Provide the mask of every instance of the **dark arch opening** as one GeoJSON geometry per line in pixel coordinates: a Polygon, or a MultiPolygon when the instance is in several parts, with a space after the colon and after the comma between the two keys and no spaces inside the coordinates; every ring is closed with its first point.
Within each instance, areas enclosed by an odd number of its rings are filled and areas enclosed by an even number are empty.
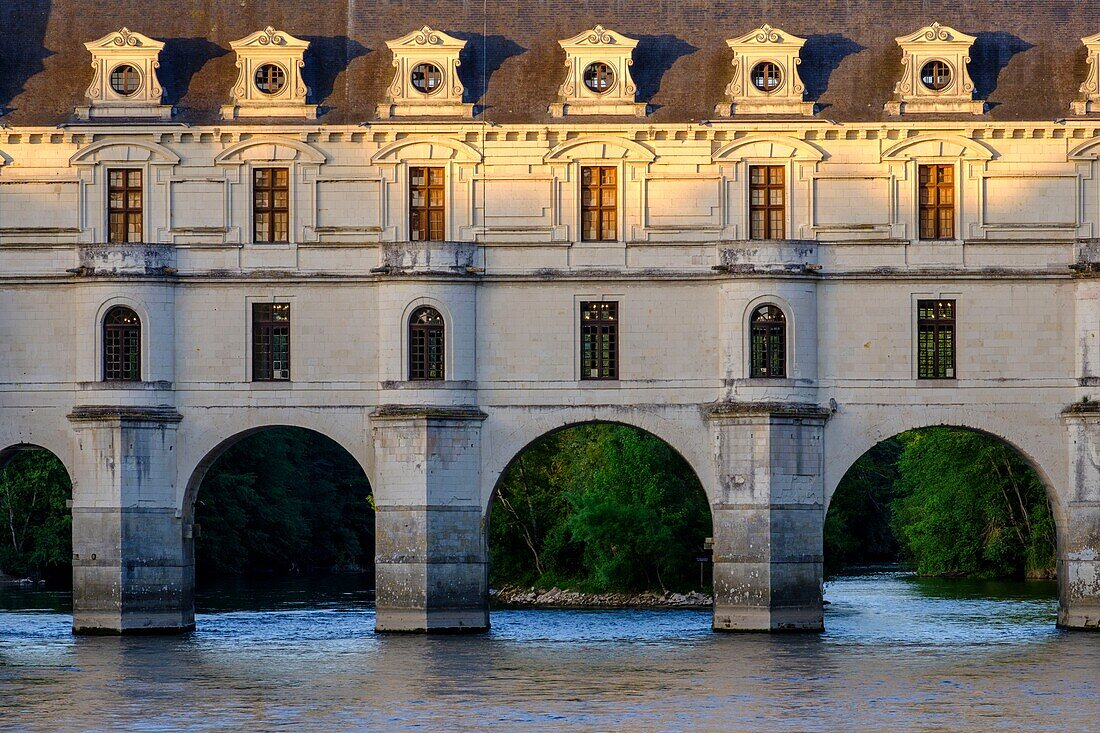
{"type": "MultiPolygon", "coordinates": [[[[647,605],[639,598],[647,593],[675,599],[674,593],[710,592],[709,538],[713,527],[708,498],[693,469],[681,455],[663,440],[641,429],[620,423],[596,422],[565,426],[542,436],[519,451],[502,474],[494,491],[489,517],[490,585],[498,602],[543,605],[578,605],[558,594],[529,592],[556,589],[589,594],[579,605],[595,602],[647,605]]],[[[709,598],[692,597],[696,605],[709,605],[709,598]]]]}
{"type": "Polygon", "coordinates": [[[332,593],[345,597],[349,592],[370,593],[374,587],[374,513],[371,486],[361,466],[345,448],[319,432],[297,427],[278,426],[249,431],[226,441],[197,469],[186,503],[193,513],[196,584],[205,606],[263,605],[274,594],[285,599],[292,595],[307,602],[332,593]]]}
{"type": "Polygon", "coordinates": [[[33,444],[20,444],[0,450],[0,578],[0,584],[21,588],[69,589],[72,582],[72,515],[69,504],[72,494],[72,485],[68,471],[59,458],[48,449],[33,444]]]}
{"type": "Polygon", "coordinates": [[[841,480],[829,503],[824,532],[824,561],[827,575],[860,565],[895,564],[925,577],[985,579],[1050,579],[1055,577],[1057,532],[1048,486],[1026,457],[1002,439],[974,429],[940,426],[911,430],[878,443],[857,460],[841,480]]]}

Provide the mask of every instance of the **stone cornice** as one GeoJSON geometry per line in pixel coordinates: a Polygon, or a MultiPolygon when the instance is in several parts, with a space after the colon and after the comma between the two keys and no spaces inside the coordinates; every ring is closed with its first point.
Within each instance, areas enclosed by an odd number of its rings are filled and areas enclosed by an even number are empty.
{"type": "Polygon", "coordinates": [[[818,420],[825,421],[831,416],[831,411],[818,405],[810,403],[772,401],[746,402],[722,401],[709,404],[705,408],[705,416],[709,419],[715,419],[749,417],[770,417],[804,419],[818,420]]]}
{"type": "Polygon", "coordinates": [[[178,423],[183,419],[181,414],[173,407],[168,405],[160,405],[152,407],[136,406],[119,406],[86,405],[74,407],[67,417],[71,422],[112,422],[116,421],[131,422],[162,423],[178,423]]]}
{"type": "Polygon", "coordinates": [[[487,419],[488,415],[475,406],[448,406],[387,404],[377,407],[370,415],[371,421],[421,419],[456,420],[468,420],[481,421],[487,419]]]}

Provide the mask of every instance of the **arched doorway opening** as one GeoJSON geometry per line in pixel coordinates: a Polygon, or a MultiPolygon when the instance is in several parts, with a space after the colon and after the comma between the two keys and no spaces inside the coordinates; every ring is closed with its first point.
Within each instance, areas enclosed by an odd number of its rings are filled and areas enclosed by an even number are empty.
{"type": "Polygon", "coordinates": [[[618,423],[600,422],[569,425],[537,438],[516,455],[499,478],[490,507],[489,539],[490,581],[497,602],[507,605],[648,605],[663,605],[657,598],[682,598],[691,592],[692,605],[708,604],[711,582],[708,541],[713,531],[709,501],[698,477],[686,460],[664,440],[638,428],[618,423]],[[573,594],[547,593],[555,589],[573,594]]]}
{"type": "Polygon", "coordinates": [[[72,582],[72,514],[69,505],[72,494],[72,485],[68,471],[56,454],[38,445],[21,444],[0,450],[0,582],[11,588],[34,588],[69,589],[72,582]]]}
{"type": "Polygon", "coordinates": [[[1049,486],[1027,457],[1001,438],[970,428],[938,426],[910,430],[878,443],[856,460],[840,481],[829,502],[824,529],[824,555],[827,602],[833,590],[849,588],[852,577],[884,579],[890,575],[906,580],[905,591],[928,597],[989,597],[1046,598],[1053,621],[1057,559],[1056,505],[1049,486]]]}
{"type": "Polygon", "coordinates": [[[318,432],[298,427],[274,426],[239,434],[219,445],[196,472],[186,503],[193,513],[196,586],[200,608],[222,608],[320,601],[334,595],[344,597],[374,592],[374,513],[371,486],[359,462],[340,444],[318,432]]]}

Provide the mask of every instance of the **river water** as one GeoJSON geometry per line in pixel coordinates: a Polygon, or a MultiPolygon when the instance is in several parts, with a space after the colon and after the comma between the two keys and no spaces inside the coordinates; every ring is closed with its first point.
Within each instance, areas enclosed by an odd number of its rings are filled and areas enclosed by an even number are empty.
{"type": "Polygon", "coordinates": [[[309,730],[688,731],[1100,731],[1100,634],[1056,631],[1054,584],[920,580],[899,572],[842,577],[826,584],[826,633],[818,635],[712,634],[709,612],[502,610],[492,612],[493,630],[486,635],[433,637],[374,634],[370,594],[349,581],[284,584],[266,589],[224,588],[201,595],[196,633],[181,637],[72,637],[65,595],[0,589],[0,729],[36,731],[305,731],[309,730]]]}

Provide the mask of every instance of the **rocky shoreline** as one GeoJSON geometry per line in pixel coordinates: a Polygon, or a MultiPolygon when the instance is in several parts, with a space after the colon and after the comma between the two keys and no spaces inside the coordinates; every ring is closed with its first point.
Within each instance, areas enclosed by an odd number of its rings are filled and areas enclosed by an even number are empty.
{"type": "Polygon", "coordinates": [[[606,608],[610,609],[643,608],[710,609],[714,603],[711,596],[700,592],[678,593],[668,592],[662,593],[650,591],[639,593],[587,593],[556,588],[545,589],[504,586],[498,589],[490,589],[490,599],[495,605],[512,607],[575,608],[606,608]]]}

